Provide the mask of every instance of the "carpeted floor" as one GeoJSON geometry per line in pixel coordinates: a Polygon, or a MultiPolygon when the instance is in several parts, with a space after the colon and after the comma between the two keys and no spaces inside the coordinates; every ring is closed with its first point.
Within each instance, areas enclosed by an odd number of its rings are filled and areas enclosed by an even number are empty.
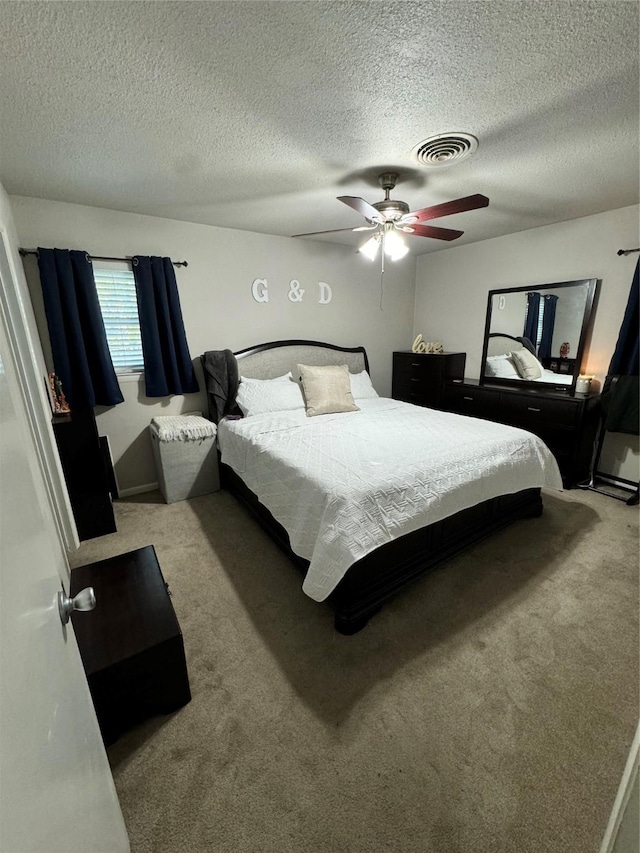
{"type": "Polygon", "coordinates": [[[546,495],[543,517],[519,522],[428,576],[391,603],[359,634],[348,638],[335,633],[329,608],[303,596],[300,575],[226,491],[167,506],[156,492],[116,502],[118,533],[84,543],[72,560],[75,566],[154,543],[184,635],[193,700],[173,716],[153,719],[122,737],[108,752],[134,853],[387,853],[598,853],[638,719],[638,510],[598,494],[576,490],[546,495]]]}

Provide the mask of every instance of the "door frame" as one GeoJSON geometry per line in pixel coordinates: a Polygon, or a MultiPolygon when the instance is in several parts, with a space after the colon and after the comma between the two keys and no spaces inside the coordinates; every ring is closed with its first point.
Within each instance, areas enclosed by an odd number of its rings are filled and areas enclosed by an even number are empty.
{"type": "MultiPolygon", "coordinates": [[[[17,367],[21,393],[25,404],[30,428],[58,533],[65,551],[73,551],[79,547],[79,539],[56,444],[51,421],[53,414],[47,389],[48,376],[22,265],[10,232],[10,211],[6,197],[0,200],[0,306],[2,310],[13,357],[17,367]]],[[[61,579],[68,593],[69,587],[69,569],[67,564],[67,576],[61,579]]]]}

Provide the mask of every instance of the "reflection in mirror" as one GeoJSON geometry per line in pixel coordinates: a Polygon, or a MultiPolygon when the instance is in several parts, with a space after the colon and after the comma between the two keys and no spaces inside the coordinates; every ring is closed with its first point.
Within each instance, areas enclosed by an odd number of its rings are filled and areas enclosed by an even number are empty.
{"type": "Polygon", "coordinates": [[[495,383],[514,382],[548,385],[573,393],[580,370],[586,333],[591,313],[596,279],[490,291],[484,341],[482,382],[495,383]]]}

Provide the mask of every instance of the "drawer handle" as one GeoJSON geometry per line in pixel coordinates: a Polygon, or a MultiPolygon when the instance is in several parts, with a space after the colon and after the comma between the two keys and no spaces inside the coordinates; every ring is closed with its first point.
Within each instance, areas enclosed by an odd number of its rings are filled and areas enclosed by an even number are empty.
{"type": "Polygon", "coordinates": [[[420,367],[421,365],[421,363],[417,363],[413,362],[412,364],[411,362],[411,366],[416,366],[420,367]]]}
{"type": "Polygon", "coordinates": [[[473,401],[473,397],[469,396],[463,396],[463,399],[467,401],[473,401]]]}
{"type": "Polygon", "coordinates": [[[535,412],[540,412],[541,410],[540,408],[530,407],[528,407],[528,411],[535,412]]]}
{"type": "Polygon", "coordinates": [[[420,378],[411,378],[410,381],[417,382],[421,381],[418,379],[420,378]]]}

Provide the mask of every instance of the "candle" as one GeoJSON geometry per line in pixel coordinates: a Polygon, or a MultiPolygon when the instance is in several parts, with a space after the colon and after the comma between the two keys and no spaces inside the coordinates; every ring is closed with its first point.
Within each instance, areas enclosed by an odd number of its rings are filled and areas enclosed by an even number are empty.
{"type": "Polygon", "coordinates": [[[594,376],[591,375],[579,375],[577,379],[576,386],[576,393],[589,393],[590,389],[591,382],[594,376]]]}

